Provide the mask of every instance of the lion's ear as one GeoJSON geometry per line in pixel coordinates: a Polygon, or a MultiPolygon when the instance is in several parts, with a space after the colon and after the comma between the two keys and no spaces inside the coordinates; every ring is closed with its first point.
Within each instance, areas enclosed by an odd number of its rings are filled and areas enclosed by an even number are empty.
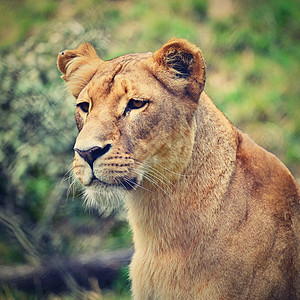
{"type": "Polygon", "coordinates": [[[194,101],[198,101],[200,95],[204,88],[205,82],[205,77],[206,69],[204,60],[201,52],[199,48],[194,45],[183,39],[173,39],[164,45],[159,50],[154,53],[153,58],[158,65],[166,70],[171,74],[173,78],[173,83],[168,80],[171,86],[178,85],[182,85],[182,81],[176,81],[176,79],[182,79],[186,80],[185,85],[185,89],[192,97],[194,101]]]}
{"type": "Polygon", "coordinates": [[[67,50],[60,52],[57,59],[57,63],[59,70],[63,73],[62,77],[67,83],[67,85],[71,93],[76,97],[77,97],[81,90],[92,77],[95,73],[99,65],[103,62],[98,56],[93,46],[88,43],[83,43],[77,48],[73,50],[67,50]]]}

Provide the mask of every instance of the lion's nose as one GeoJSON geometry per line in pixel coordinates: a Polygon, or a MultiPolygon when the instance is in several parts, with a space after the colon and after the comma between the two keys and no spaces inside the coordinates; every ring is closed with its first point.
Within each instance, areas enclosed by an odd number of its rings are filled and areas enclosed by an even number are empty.
{"type": "Polygon", "coordinates": [[[94,161],[98,158],[102,156],[109,151],[112,145],[109,144],[102,148],[97,146],[87,150],[81,150],[77,148],[74,149],[92,168],[94,161]]]}

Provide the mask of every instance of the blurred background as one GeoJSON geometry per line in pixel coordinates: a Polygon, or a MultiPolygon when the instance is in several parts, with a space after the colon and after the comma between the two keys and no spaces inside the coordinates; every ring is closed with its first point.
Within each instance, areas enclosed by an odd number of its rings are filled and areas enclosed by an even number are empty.
{"type": "Polygon", "coordinates": [[[172,37],[188,38],[202,49],[207,65],[207,80],[206,91],[224,113],[233,123],[251,136],[256,142],[275,154],[286,164],[299,182],[300,172],[300,2],[296,0],[242,0],[164,0],[64,0],[60,1],[38,0],[1,0],[0,8],[0,195],[0,299],[130,299],[130,284],[128,280],[128,265],[132,249],[131,233],[127,225],[124,212],[115,212],[109,216],[99,215],[97,211],[85,210],[82,206],[80,185],[72,179],[72,149],[77,133],[74,117],[74,100],[66,91],[56,66],[56,58],[59,50],[76,48],[83,40],[93,44],[101,58],[108,59],[127,53],[154,51],[172,37]]]}

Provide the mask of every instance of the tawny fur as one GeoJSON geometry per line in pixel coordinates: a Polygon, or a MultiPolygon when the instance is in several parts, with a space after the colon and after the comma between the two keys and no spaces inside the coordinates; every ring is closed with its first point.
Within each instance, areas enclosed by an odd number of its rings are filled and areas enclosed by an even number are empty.
{"type": "Polygon", "coordinates": [[[66,50],[58,56],[58,65],[71,92],[77,99],[76,119],[79,132],[75,146],[74,172],[86,189],[86,202],[99,208],[124,202],[128,210],[128,219],[134,235],[135,252],[130,268],[133,298],[137,300],[200,299],[212,300],[217,299],[300,299],[300,220],[299,187],[289,171],[276,157],[254,143],[249,137],[233,126],[217,108],[203,90],[205,82],[205,65],[200,49],[184,40],[173,39],[153,54],[130,54],[106,62],[97,57],[92,45],[84,44],[74,50],[66,50]],[[88,151],[96,146],[103,149],[109,144],[109,150],[90,163],[77,150],[88,151]],[[88,109],[81,109],[82,102],[88,105],[88,109]]]}

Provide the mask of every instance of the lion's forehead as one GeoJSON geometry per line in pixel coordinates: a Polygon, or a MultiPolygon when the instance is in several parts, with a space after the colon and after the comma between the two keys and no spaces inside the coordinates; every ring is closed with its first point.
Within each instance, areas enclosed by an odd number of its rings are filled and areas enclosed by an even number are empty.
{"type": "Polygon", "coordinates": [[[80,97],[88,98],[93,100],[94,104],[101,103],[106,103],[120,100],[120,98],[127,94],[127,98],[134,97],[147,98],[152,97],[149,88],[149,83],[153,84],[153,76],[149,67],[146,61],[148,58],[152,56],[152,53],[138,53],[136,54],[128,54],[106,62],[100,67],[82,92],[80,97]]]}
{"type": "Polygon", "coordinates": [[[130,62],[136,63],[149,58],[153,56],[153,53],[149,52],[147,53],[132,53],[117,57],[110,60],[106,61],[107,64],[111,63],[112,64],[118,63],[122,64],[126,64],[130,62]]]}
{"type": "Polygon", "coordinates": [[[128,54],[109,60],[102,63],[99,67],[95,75],[97,77],[105,77],[108,79],[114,79],[117,75],[122,74],[135,73],[133,72],[138,71],[140,72],[142,68],[143,70],[144,63],[148,58],[152,56],[152,53],[135,53],[131,54],[128,54]]]}

